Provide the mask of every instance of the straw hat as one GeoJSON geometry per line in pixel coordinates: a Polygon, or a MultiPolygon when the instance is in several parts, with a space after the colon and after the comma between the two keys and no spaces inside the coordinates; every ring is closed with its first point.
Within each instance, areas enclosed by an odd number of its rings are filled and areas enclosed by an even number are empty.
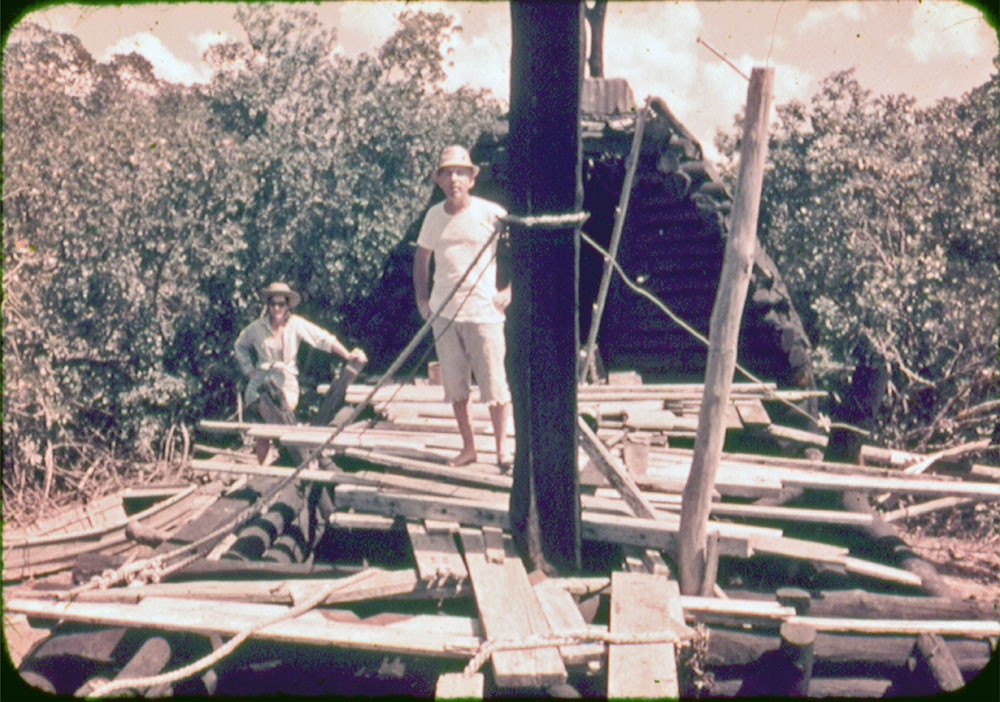
{"type": "Polygon", "coordinates": [[[456,145],[452,145],[444,148],[441,153],[440,161],[435,173],[439,172],[443,168],[451,166],[458,167],[466,167],[472,169],[474,177],[478,175],[480,170],[472,161],[469,152],[464,147],[456,145]]]}
{"type": "Polygon", "coordinates": [[[278,296],[284,296],[288,300],[289,308],[295,308],[301,300],[300,295],[284,282],[273,282],[261,290],[261,296],[266,303],[271,297],[278,296]]]}

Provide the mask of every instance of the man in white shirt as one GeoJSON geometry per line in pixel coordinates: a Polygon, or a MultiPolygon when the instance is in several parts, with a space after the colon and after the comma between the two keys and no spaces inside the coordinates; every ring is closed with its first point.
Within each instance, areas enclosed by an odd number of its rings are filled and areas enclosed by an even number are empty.
{"type": "MultiPolygon", "coordinates": [[[[283,282],[274,282],[260,292],[265,305],[261,315],[241,332],[234,345],[237,364],[248,380],[245,396],[246,407],[255,408],[265,382],[270,383],[280,392],[279,408],[292,413],[297,406],[299,398],[298,369],[296,359],[300,344],[304,342],[320,350],[337,355],[347,360],[367,361],[366,354],[359,348],[349,350],[337,337],[302,317],[290,312],[300,301],[300,295],[283,282]]],[[[268,453],[271,441],[258,438],[254,444],[258,462],[263,463],[268,453]]]]}
{"type": "Polygon", "coordinates": [[[500,205],[469,194],[478,172],[467,150],[460,146],[448,146],[443,151],[432,181],[444,192],[446,199],[428,209],[419,234],[413,268],[413,278],[417,307],[425,320],[443,304],[440,315],[433,323],[435,343],[446,398],[452,405],[463,443],[460,453],[449,461],[449,465],[466,465],[478,460],[468,409],[472,376],[479,387],[481,400],[487,403],[495,439],[498,465],[508,469],[512,460],[504,447],[510,398],[505,369],[504,311],[510,302],[510,285],[498,291],[495,264],[496,240],[475,260],[485,244],[490,240],[506,211],[500,205]],[[433,255],[435,267],[432,290],[428,296],[430,261],[433,255]],[[460,280],[461,284],[451,299],[445,301],[460,280]]]}

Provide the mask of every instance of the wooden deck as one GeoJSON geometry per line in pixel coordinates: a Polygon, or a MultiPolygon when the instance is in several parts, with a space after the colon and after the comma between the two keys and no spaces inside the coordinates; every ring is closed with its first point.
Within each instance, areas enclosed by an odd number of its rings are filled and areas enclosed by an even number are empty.
{"type": "MultiPolygon", "coordinates": [[[[732,653],[723,652],[734,632],[752,632],[764,641],[757,658],[779,648],[783,623],[816,632],[814,690],[836,689],[841,680],[869,665],[885,641],[924,635],[940,637],[966,675],[984,662],[1000,632],[998,616],[972,604],[920,595],[921,577],[895,563],[856,554],[847,545],[801,537],[798,528],[808,524],[835,532],[869,524],[871,515],[810,507],[765,507],[748,501],[795,487],[832,492],[852,490],[927,502],[937,499],[1000,501],[1000,483],[912,472],[885,465],[849,466],[813,460],[726,453],[719,468],[709,532],[718,557],[738,573],[777,569],[776,580],[798,573],[831,573],[865,597],[850,599],[835,590],[779,596],[781,581],[768,593],[731,578],[710,583],[706,596],[681,596],[674,571],[681,494],[690,464],[691,449],[670,444],[688,433],[689,419],[697,415],[699,386],[644,386],[580,388],[580,409],[598,426],[592,437],[581,434],[580,462],[582,538],[621,553],[607,571],[581,577],[549,578],[527,569],[511,540],[507,515],[511,477],[495,464],[494,446],[485,412],[474,414],[480,462],[457,469],[444,464],[460,443],[439,386],[385,387],[375,398],[383,419],[343,428],[203,422],[201,431],[273,438],[304,456],[321,448],[331,470],[303,469],[291,489],[256,522],[264,553],[282,538],[304,541],[305,502],[295,502],[311,486],[322,486],[332,498],[322,526],[342,542],[362,537],[372,556],[336,564],[309,553],[302,560],[250,559],[230,551],[245,532],[220,537],[194,561],[161,582],[134,582],[128,587],[94,587],[75,592],[32,586],[31,571],[4,569],[6,613],[95,626],[223,638],[246,635],[249,639],[437,661],[436,697],[478,697],[545,689],[597,679],[603,696],[672,698],[692,689],[680,652],[699,645],[721,660],[716,672],[731,679],[732,653]],[[393,563],[374,563],[394,544],[404,544],[393,563]],[[856,643],[848,655],[838,648],[846,637],[856,643]]],[[[173,533],[173,548],[210,533],[294,471],[294,466],[261,466],[220,455],[191,460],[191,471],[229,489],[212,493],[213,505],[204,517],[173,533]]],[[[759,437],[772,430],[766,403],[803,398],[801,393],[735,386],[727,425],[730,431],[759,437]]],[[[163,515],[185,495],[206,493],[193,487],[160,504],[163,515]]],[[[368,396],[369,386],[347,387],[348,403],[368,396]]],[[[62,542],[40,534],[21,538],[37,545],[62,542]]],[[[881,683],[869,680],[857,688],[870,692],[881,683]]],[[[70,566],[77,551],[69,549],[62,567],[70,566]]],[[[97,537],[97,548],[112,548],[106,537],[97,537]]],[[[716,690],[732,685],[722,678],[716,690]]]]}

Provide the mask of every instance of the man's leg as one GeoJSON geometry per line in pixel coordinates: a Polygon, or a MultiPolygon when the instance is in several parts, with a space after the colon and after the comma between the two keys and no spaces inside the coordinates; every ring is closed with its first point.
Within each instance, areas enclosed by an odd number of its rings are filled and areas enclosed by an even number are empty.
{"type": "Polygon", "coordinates": [[[448,465],[457,466],[466,465],[475,461],[477,457],[471,423],[469,416],[469,395],[471,383],[471,370],[458,330],[459,324],[440,318],[433,323],[435,338],[435,347],[440,365],[441,377],[445,398],[451,402],[463,445],[459,454],[448,461],[448,465]]]}
{"type": "Polygon", "coordinates": [[[507,427],[508,403],[491,403],[488,407],[495,438],[497,461],[501,468],[505,470],[509,469],[513,460],[512,456],[507,452],[504,445],[505,443],[507,427]]]}
{"type": "Polygon", "coordinates": [[[463,447],[459,454],[446,462],[451,466],[462,466],[476,461],[477,455],[469,413],[469,398],[452,403],[453,409],[463,443],[463,447]]]}

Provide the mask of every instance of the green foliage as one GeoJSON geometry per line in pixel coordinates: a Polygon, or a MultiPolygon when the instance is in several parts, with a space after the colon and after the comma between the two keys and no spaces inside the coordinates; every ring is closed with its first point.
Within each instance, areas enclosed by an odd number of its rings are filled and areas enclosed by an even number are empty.
{"type": "Polygon", "coordinates": [[[129,459],[150,460],[169,425],[232,412],[237,381],[231,350],[235,335],[261,310],[256,291],[272,279],[284,279],[303,293],[302,314],[350,339],[352,310],[378,277],[386,256],[431,197],[430,173],[435,155],[446,142],[470,143],[500,108],[486,93],[443,90],[443,43],[453,28],[445,14],[405,12],[394,35],[374,54],[350,59],[336,53],[333,33],[320,25],[313,13],[290,6],[250,5],[238,11],[248,41],[215,46],[207,56],[218,69],[211,85],[189,88],[158,81],[147,61],[136,54],[97,64],[75,38],[28,25],[12,32],[4,59],[4,299],[3,480],[35,481],[46,456],[75,471],[84,445],[96,443],[129,459]]]}
{"type": "MultiPolygon", "coordinates": [[[[871,96],[848,71],[829,76],[809,104],[794,102],[777,107],[778,124],[772,127],[759,226],[761,242],[778,263],[813,342],[822,381],[835,392],[844,385],[852,349],[865,337],[893,366],[889,400],[879,421],[881,439],[919,449],[987,436],[997,419],[996,411],[980,412],[973,409],[997,395],[1000,383],[997,372],[998,188],[998,75],[958,100],[947,99],[923,110],[908,96],[871,96]]],[[[719,135],[718,146],[730,159],[725,171],[734,179],[739,136],[719,135]]]]}

